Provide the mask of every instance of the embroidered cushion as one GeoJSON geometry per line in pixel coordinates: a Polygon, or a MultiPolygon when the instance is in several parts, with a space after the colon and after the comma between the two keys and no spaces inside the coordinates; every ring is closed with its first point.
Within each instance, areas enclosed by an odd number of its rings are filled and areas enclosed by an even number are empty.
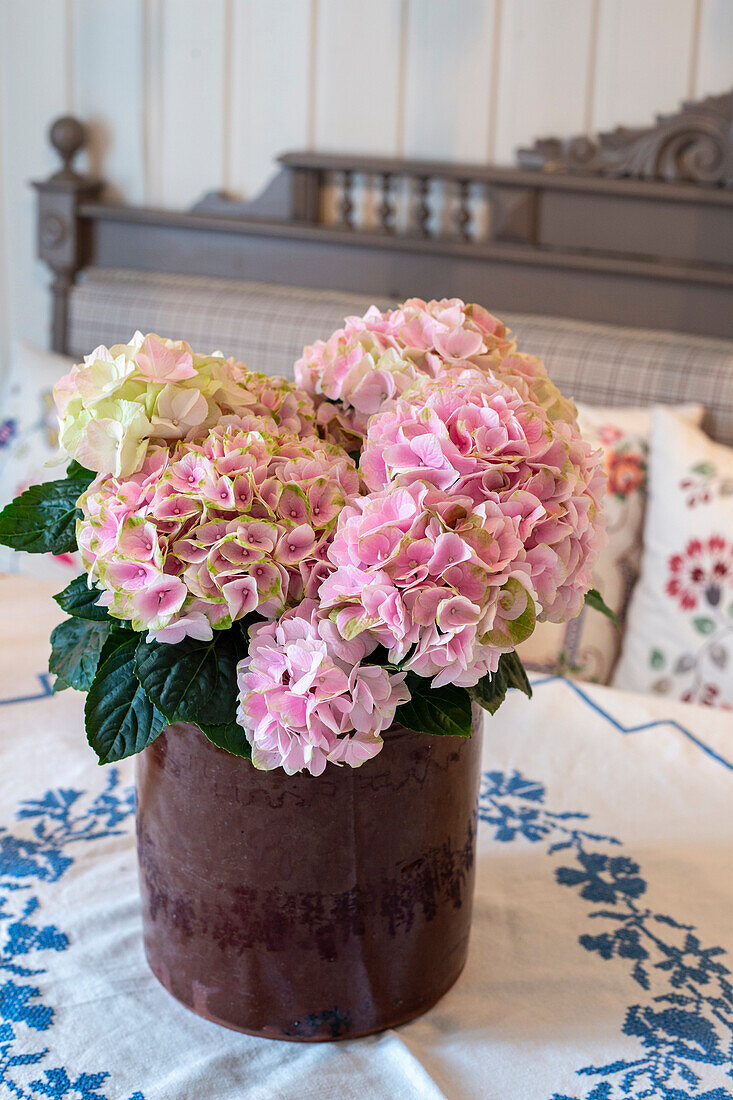
{"type": "MultiPolygon", "coordinates": [[[[57,419],[52,397],[52,387],[59,378],[68,372],[73,360],[24,342],[18,342],[13,348],[9,375],[0,412],[0,508],[32,484],[64,477],[64,465],[49,467],[44,464],[58,453],[57,419]]],[[[0,547],[0,571],[25,573],[41,579],[58,580],[60,587],[69,582],[81,569],[76,555],[33,555],[14,551],[7,547],[0,547]]]]}
{"type": "Polygon", "coordinates": [[[641,575],[631,601],[621,658],[613,679],[614,686],[632,690],[653,691],[679,700],[733,708],[733,449],[712,442],[701,431],[666,410],[654,410],[650,448],[649,491],[641,575]]]}
{"type": "MultiPolygon", "coordinates": [[[[604,449],[607,480],[605,510],[609,540],[594,569],[594,584],[623,623],[628,601],[639,572],[646,490],[648,442],[651,422],[651,408],[610,408],[579,405],[579,420],[583,436],[595,446],[604,449]]],[[[531,668],[607,683],[617,659],[621,643],[621,632],[609,619],[586,607],[577,618],[565,624],[540,623],[530,638],[518,649],[523,659],[531,668]]],[[[701,406],[680,406],[677,411],[692,423],[699,424],[703,414],[701,406]]]]}

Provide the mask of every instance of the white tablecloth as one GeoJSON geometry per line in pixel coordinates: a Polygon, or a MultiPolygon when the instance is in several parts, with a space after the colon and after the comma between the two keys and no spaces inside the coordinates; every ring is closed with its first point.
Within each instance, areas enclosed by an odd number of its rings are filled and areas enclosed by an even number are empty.
{"type": "Polygon", "coordinates": [[[480,813],[478,881],[471,949],[465,974],[438,1006],[416,1022],[378,1036],[332,1044],[298,1045],[249,1038],[198,1019],[170,998],[148,972],[142,952],[133,839],[132,764],[100,770],[84,742],[81,696],[68,691],[51,698],[45,670],[48,631],[57,617],[47,584],[0,577],[3,638],[0,648],[0,1097],[129,1100],[251,1100],[454,1098],[460,1100],[614,1100],[618,1097],[715,1100],[733,1097],[733,994],[732,725],[730,714],[551,679],[536,680],[534,701],[516,694],[487,725],[480,813]]]}

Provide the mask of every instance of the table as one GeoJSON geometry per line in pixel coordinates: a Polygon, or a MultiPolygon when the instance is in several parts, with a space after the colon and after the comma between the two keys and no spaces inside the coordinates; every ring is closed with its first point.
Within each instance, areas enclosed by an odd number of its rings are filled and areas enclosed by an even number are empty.
{"type": "Polygon", "coordinates": [[[0,648],[0,1097],[129,1100],[329,1100],[407,1100],[613,1100],[618,1097],[733,1098],[732,859],[733,723],[729,714],[552,678],[536,678],[532,702],[516,693],[485,727],[474,929],[467,968],[454,989],[427,1015],[393,1032],[335,1044],[295,1045],[242,1036],[199,1019],[173,1001],[149,974],[142,954],[133,834],[132,763],[99,769],[82,735],[82,696],[68,691],[53,697],[45,668],[48,632],[58,617],[48,584],[15,577],[0,577],[4,635],[0,648]]]}

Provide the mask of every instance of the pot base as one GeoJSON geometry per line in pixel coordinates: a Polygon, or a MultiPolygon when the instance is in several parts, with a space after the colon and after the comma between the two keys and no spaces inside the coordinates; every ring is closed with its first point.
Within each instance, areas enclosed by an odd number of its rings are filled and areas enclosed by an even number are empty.
{"type": "Polygon", "coordinates": [[[172,987],[169,974],[158,971],[146,949],[146,960],[153,975],[170,996],[191,1013],[234,1032],[274,1041],[301,1043],[335,1042],[366,1037],[403,1026],[427,1013],[445,996],[456,983],[465,968],[465,962],[443,990],[423,1004],[398,1014],[371,1027],[353,1030],[344,1027],[335,1011],[331,1021],[325,1021],[325,1034],[320,1030],[314,1034],[288,1034],[273,1026],[266,1026],[259,1030],[241,1026],[207,1011],[203,1005],[198,1007],[177,993],[172,987]]]}

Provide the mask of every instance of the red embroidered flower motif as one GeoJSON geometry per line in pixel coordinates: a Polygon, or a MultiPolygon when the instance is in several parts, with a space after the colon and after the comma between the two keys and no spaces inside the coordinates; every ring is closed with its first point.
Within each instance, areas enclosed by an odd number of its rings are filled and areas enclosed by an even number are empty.
{"type": "Polygon", "coordinates": [[[721,600],[723,587],[733,585],[733,546],[722,535],[714,535],[704,540],[691,539],[682,554],[672,555],[668,561],[670,574],[666,587],[667,594],[676,598],[683,610],[692,611],[703,598],[710,607],[717,607],[721,600]]]}
{"type": "Polygon", "coordinates": [[[646,478],[646,465],[642,460],[642,456],[638,453],[618,451],[607,451],[605,459],[608,492],[620,497],[625,497],[644,486],[646,478]]]}
{"type": "Polygon", "coordinates": [[[606,424],[600,426],[597,430],[597,435],[599,440],[604,447],[609,447],[622,438],[623,432],[616,426],[612,424],[606,424]]]}

